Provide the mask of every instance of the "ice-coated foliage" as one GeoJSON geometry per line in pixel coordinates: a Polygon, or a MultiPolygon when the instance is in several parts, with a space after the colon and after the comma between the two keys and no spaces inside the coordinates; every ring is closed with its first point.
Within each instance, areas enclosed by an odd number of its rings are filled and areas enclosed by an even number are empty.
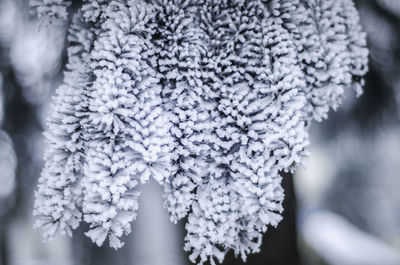
{"type": "Polygon", "coordinates": [[[262,234],[270,224],[276,226],[281,218],[279,214],[282,210],[283,191],[280,185],[281,179],[278,171],[291,170],[304,154],[304,148],[307,144],[307,133],[301,110],[305,102],[305,98],[301,91],[305,84],[301,77],[301,71],[297,63],[294,47],[290,42],[289,34],[285,31],[278,19],[273,18],[262,3],[255,1],[238,1],[234,6],[228,1],[207,1],[202,8],[201,27],[205,29],[208,39],[216,41],[209,44],[207,55],[204,59],[211,72],[208,76],[209,80],[206,84],[213,93],[216,103],[211,110],[211,116],[214,122],[208,142],[210,146],[207,159],[207,174],[198,185],[192,209],[188,219],[185,249],[192,250],[191,260],[202,263],[208,260],[221,262],[227,250],[232,249],[245,260],[247,254],[257,252],[260,246],[262,234]],[[221,213],[215,210],[215,197],[225,197],[224,201],[231,204],[232,209],[226,210],[234,212],[223,226],[219,226],[221,213]],[[213,16],[204,16],[209,12],[213,16]]]}
{"type": "MultiPolygon", "coordinates": [[[[309,122],[326,118],[330,108],[336,108],[340,103],[345,89],[352,88],[360,95],[368,60],[365,36],[359,24],[359,17],[352,0],[100,0],[85,0],[73,21],[70,32],[69,61],[64,83],[58,90],[46,135],[49,141],[46,163],[36,196],[35,209],[38,225],[49,225],[45,235],[50,238],[58,231],[70,233],[82,219],[91,225],[86,235],[100,246],[108,238],[112,247],[121,248],[121,236],[129,233],[138,208],[139,185],[153,178],[164,186],[165,205],[174,223],[187,216],[185,250],[192,252],[189,259],[198,264],[222,262],[229,249],[246,260],[247,254],[259,252],[262,237],[269,225],[277,226],[281,219],[283,192],[280,172],[294,170],[307,154],[309,122]]],[[[60,1],[35,1],[33,6],[48,16],[56,16],[60,1]]]]}
{"type": "Polygon", "coordinates": [[[139,193],[136,186],[140,183],[145,183],[151,177],[162,183],[169,175],[170,168],[171,138],[169,132],[169,122],[161,107],[161,87],[158,75],[154,68],[154,49],[150,40],[155,26],[151,19],[152,11],[149,5],[137,1],[111,1],[106,10],[106,19],[102,26],[102,31],[95,43],[91,59],[91,68],[94,72],[94,79],[89,97],[88,115],[82,122],[87,143],[86,167],[84,185],[86,190],[83,203],[84,220],[93,228],[86,234],[100,246],[106,238],[110,234],[110,245],[117,249],[123,245],[118,238],[123,234],[131,232],[130,223],[136,215],[139,193]]]}
{"type": "Polygon", "coordinates": [[[65,0],[30,0],[30,5],[32,6],[33,10],[42,21],[42,23],[48,24],[55,20],[65,20],[68,16],[68,8],[71,4],[71,1],[65,0]]]}
{"type": "Polygon", "coordinates": [[[106,15],[105,9],[107,5],[110,1],[108,0],[84,0],[85,4],[81,7],[84,12],[84,17],[85,17],[87,21],[96,22],[103,22],[105,18],[105,13],[106,15]]]}
{"type": "Polygon", "coordinates": [[[206,160],[206,153],[209,148],[206,141],[212,125],[209,110],[215,106],[215,102],[202,98],[209,92],[202,79],[202,59],[207,51],[206,35],[200,27],[200,20],[196,13],[199,7],[200,1],[162,0],[155,5],[158,23],[157,32],[159,36],[155,41],[159,50],[157,64],[163,86],[162,94],[165,107],[169,113],[172,126],[170,132],[174,140],[174,148],[172,152],[173,172],[165,185],[166,206],[170,213],[171,221],[175,222],[185,216],[189,210],[195,195],[193,191],[197,184],[201,182],[207,164],[206,160]]]}
{"type": "Polygon", "coordinates": [[[345,89],[353,88],[358,96],[362,93],[363,77],[367,71],[368,53],[366,46],[366,37],[359,23],[359,16],[352,0],[282,0],[272,2],[271,8],[274,15],[281,18],[285,27],[290,32],[297,47],[299,61],[306,83],[304,92],[307,98],[307,103],[304,109],[307,119],[319,121],[326,118],[330,108],[336,108],[340,105],[345,89]]]}
{"type": "Polygon", "coordinates": [[[82,189],[80,181],[82,175],[84,154],[84,144],[82,140],[82,132],[80,122],[80,108],[86,85],[90,82],[87,69],[89,58],[89,52],[95,36],[93,31],[90,27],[86,27],[80,12],[75,15],[69,31],[69,46],[68,50],[69,60],[65,74],[64,84],[57,89],[48,121],[48,128],[45,135],[49,144],[45,157],[45,164],[36,194],[34,214],[37,218],[36,226],[47,226],[45,238],[52,238],[56,232],[71,234],[71,229],[78,228],[82,215],[80,209],[82,189]]]}

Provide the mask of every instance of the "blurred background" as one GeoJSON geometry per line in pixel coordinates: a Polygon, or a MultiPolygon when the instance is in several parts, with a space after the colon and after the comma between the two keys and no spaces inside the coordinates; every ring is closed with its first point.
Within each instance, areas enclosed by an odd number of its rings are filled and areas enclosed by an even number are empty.
{"type": "MultiPolygon", "coordinates": [[[[285,175],[284,184],[286,193],[284,219],[276,229],[272,228],[265,235],[262,253],[249,257],[248,264],[280,265],[293,264],[316,265],[392,265],[400,264],[400,147],[400,0],[357,0],[357,4],[363,25],[368,34],[370,53],[370,70],[367,75],[364,94],[358,100],[350,91],[339,110],[331,112],[328,120],[312,126],[310,151],[312,156],[306,160],[306,167],[298,170],[294,176],[285,175]]],[[[179,225],[170,224],[167,212],[162,206],[161,188],[154,183],[144,186],[138,218],[133,225],[133,233],[127,238],[125,247],[118,251],[105,247],[100,248],[91,243],[82,233],[87,230],[84,226],[74,233],[73,238],[60,237],[49,243],[42,243],[40,231],[33,229],[32,218],[33,195],[43,163],[44,138],[42,134],[51,97],[62,80],[62,74],[66,60],[66,26],[61,24],[38,30],[36,21],[29,13],[27,0],[0,0],[0,265],[189,265],[187,255],[183,252],[184,222],[179,225]]],[[[244,264],[231,256],[226,257],[225,265],[244,264]]]]}

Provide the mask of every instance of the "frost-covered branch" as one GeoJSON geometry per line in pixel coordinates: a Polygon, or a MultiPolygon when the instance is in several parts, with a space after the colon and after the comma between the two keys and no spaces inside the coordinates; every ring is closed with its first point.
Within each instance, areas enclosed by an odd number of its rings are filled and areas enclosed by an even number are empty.
{"type": "MultiPolygon", "coordinates": [[[[121,236],[131,231],[131,222],[136,216],[139,194],[138,185],[154,178],[164,186],[165,205],[173,222],[188,216],[185,250],[191,251],[190,259],[197,264],[222,262],[226,253],[231,249],[245,260],[248,254],[260,251],[261,237],[271,225],[276,227],[281,219],[283,195],[280,172],[293,172],[307,154],[309,124],[313,120],[319,121],[327,117],[329,109],[338,107],[346,89],[354,89],[358,95],[362,93],[363,77],[367,69],[368,50],[357,12],[351,0],[283,0],[271,1],[253,0],[85,0],[73,23],[70,35],[69,62],[64,83],[58,90],[47,132],[49,143],[46,165],[40,181],[34,210],[40,225],[51,224],[46,233],[49,237],[59,230],[68,232],[77,227],[82,217],[91,227],[86,234],[100,246],[109,237],[111,247],[122,247],[121,236]]],[[[66,1],[33,1],[40,16],[66,17],[66,1]]]]}

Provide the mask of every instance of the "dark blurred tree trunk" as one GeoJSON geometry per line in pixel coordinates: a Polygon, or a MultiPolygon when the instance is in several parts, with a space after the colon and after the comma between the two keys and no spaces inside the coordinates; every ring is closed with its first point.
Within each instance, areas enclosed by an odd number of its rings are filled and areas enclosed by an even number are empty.
{"type": "Polygon", "coordinates": [[[5,232],[5,222],[1,220],[0,223],[1,224],[0,227],[0,265],[4,265],[8,264],[8,253],[7,242],[7,238],[5,232]]]}
{"type": "Polygon", "coordinates": [[[226,257],[223,265],[245,265],[243,264],[252,265],[296,265],[300,264],[299,258],[299,254],[297,246],[296,212],[296,200],[293,182],[293,174],[282,173],[283,178],[282,185],[285,191],[285,198],[283,204],[284,210],[283,215],[283,219],[276,228],[270,227],[268,231],[264,235],[260,253],[249,255],[245,264],[239,257],[235,258],[233,254],[229,253],[226,257]]]}

